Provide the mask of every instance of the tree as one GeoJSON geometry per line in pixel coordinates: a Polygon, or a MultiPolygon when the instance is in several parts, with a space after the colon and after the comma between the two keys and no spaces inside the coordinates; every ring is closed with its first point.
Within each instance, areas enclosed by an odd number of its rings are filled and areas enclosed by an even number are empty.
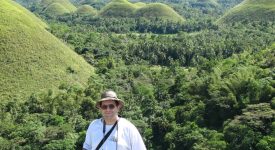
{"type": "Polygon", "coordinates": [[[166,134],[165,139],[169,144],[169,149],[174,149],[178,150],[183,149],[194,149],[198,150],[207,149],[217,149],[215,150],[222,149],[226,149],[226,143],[223,139],[223,137],[221,133],[203,128],[198,127],[194,122],[187,122],[185,125],[181,126],[176,126],[173,130],[173,131],[166,134]]]}
{"type": "Polygon", "coordinates": [[[272,122],[273,122],[275,118],[274,117],[275,112],[274,110],[270,108],[270,104],[266,103],[261,104],[249,105],[245,110],[244,108],[242,115],[238,116],[236,116],[233,120],[229,120],[229,121],[225,123],[224,132],[225,139],[229,144],[229,148],[232,149],[256,149],[258,144],[258,147],[265,147],[268,146],[267,142],[269,137],[263,138],[264,135],[272,135],[273,129],[273,127],[272,122]],[[265,142],[267,145],[266,146],[265,146],[265,142]]]}

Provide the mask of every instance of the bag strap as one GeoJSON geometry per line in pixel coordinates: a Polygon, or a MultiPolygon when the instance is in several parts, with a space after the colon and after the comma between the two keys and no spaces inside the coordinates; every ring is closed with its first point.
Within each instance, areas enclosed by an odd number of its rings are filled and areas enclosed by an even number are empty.
{"type": "Polygon", "coordinates": [[[115,123],[105,136],[103,138],[97,146],[95,150],[99,150],[100,148],[104,143],[110,135],[113,130],[117,124],[117,120],[115,123]]]}

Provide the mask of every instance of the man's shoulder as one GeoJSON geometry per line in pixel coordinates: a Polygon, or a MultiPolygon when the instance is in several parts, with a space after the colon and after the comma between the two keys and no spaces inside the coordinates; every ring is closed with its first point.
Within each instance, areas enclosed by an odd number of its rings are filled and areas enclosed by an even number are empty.
{"type": "Polygon", "coordinates": [[[131,125],[131,122],[125,118],[119,118],[119,122],[126,123],[130,123],[131,125]]]}
{"type": "Polygon", "coordinates": [[[133,135],[139,135],[139,132],[135,125],[128,120],[124,118],[121,118],[119,122],[119,128],[121,127],[124,132],[129,134],[132,138],[133,135]]]}
{"type": "Polygon", "coordinates": [[[97,118],[99,119],[95,119],[90,123],[94,123],[92,122],[96,123],[100,123],[102,120],[102,118],[97,118]]]}
{"type": "Polygon", "coordinates": [[[125,118],[120,118],[119,120],[119,124],[126,127],[130,128],[135,127],[130,121],[125,118]]]}
{"type": "Polygon", "coordinates": [[[101,117],[100,119],[96,119],[92,121],[91,120],[90,126],[100,125],[101,123],[101,117]]]}

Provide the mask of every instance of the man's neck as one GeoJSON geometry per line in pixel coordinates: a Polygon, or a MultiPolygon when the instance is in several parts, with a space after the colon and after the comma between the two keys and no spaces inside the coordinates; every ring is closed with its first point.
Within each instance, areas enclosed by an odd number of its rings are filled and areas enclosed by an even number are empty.
{"type": "Polygon", "coordinates": [[[108,125],[112,125],[117,121],[119,117],[117,116],[115,116],[111,118],[108,117],[104,118],[104,120],[107,126],[108,125]]]}

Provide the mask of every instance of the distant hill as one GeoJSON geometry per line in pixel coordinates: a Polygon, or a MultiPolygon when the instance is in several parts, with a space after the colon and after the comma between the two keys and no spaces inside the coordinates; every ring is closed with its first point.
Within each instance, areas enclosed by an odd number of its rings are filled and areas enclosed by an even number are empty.
{"type": "Polygon", "coordinates": [[[144,17],[148,19],[152,19],[159,18],[172,21],[180,21],[178,22],[184,21],[183,17],[182,17],[170,7],[167,5],[160,3],[154,3],[146,4],[141,2],[135,3],[131,3],[126,0],[112,0],[112,1],[102,8],[101,13],[100,11],[100,16],[107,17],[144,17]]]}
{"type": "Polygon", "coordinates": [[[84,85],[89,77],[93,72],[93,68],[81,57],[46,30],[47,25],[40,20],[27,10],[13,1],[9,0],[1,0],[0,3],[0,50],[0,64],[1,68],[0,75],[0,102],[9,98],[26,98],[30,93],[50,89],[56,89],[60,84],[65,83],[80,85],[84,85]]]}
{"type": "Polygon", "coordinates": [[[140,8],[141,7],[143,7],[147,4],[142,2],[138,2],[133,4],[136,4],[134,5],[140,8]]]}
{"type": "Polygon", "coordinates": [[[59,3],[53,3],[51,4],[47,7],[46,8],[44,12],[46,15],[51,16],[57,16],[62,15],[66,13],[70,13],[71,12],[59,3]]]}
{"type": "Polygon", "coordinates": [[[35,4],[39,6],[37,11],[48,16],[53,17],[59,16],[68,13],[72,13],[76,11],[78,9],[68,0],[41,0],[41,2],[35,2],[37,3],[35,4]]]}
{"type": "Polygon", "coordinates": [[[135,5],[131,3],[126,0],[112,0],[112,1],[102,8],[99,15],[105,17],[133,17],[135,12],[138,7],[138,6],[135,5]]]}
{"type": "Polygon", "coordinates": [[[219,24],[223,24],[235,22],[240,22],[263,21],[275,21],[275,0],[244,0],[244,1],[230,10],[221,18],[217,21],[219,24]]]}
{"type": "Polygon", "coordinates": [[[60,4],[62,6],[70,12],[73,12],[77,10],[77,8],[68,0],[41,0],[41,5],[45,8],[46,8],[51,5],[51,4],[56,3],[60,4]]]}
{"type": "Polygon", "coordinates": [[[45,14],[52,17],[62,15],[66,13],[71,13],[76,11],[78,9],[69,1],[71,0],[14,0],[17,2],[26,8],[27,8],[32,11],[35,11],[36,13],[45,14]]]}
{"type": "Polygon", "coordinates": [[[161,18],[167,20],[173,21],[180,22],[184,21],[183,17],[182,17],[178,14],[170,7],[164,4],[160,3],[152,3],[144,6],[137,10],[136,15],[136,17],[140,17],[151,18],[161,18]]]}
{"type": "Polygon", "coordinates": [[[83,6],[79,6],[77,9],[76,13],[78,14],[89,15],[93,15],[93,16],[97,15],[97,10],[91,6],[89,5],[81,5],[83,6]]]}

